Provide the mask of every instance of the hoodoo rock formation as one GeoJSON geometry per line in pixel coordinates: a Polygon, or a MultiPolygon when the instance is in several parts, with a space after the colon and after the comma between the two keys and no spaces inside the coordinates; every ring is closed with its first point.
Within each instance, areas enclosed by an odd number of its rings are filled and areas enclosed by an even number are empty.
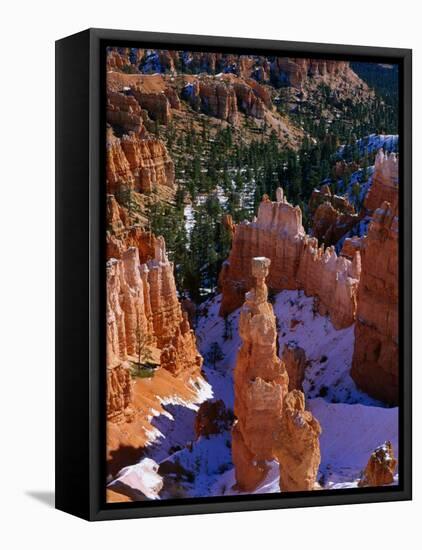
{"type": "Polygon", "coordinates": [[[398,189],[399,175],[399,162],[395,153],[384,153],[381,149],[378,153],[375,160],[375,168],[371,186],[365,198],[364,206],[367,210],[372,212],[381,206],[384,201],[390,203],[391,209],[398,214],[398,206],[399,194],[398,189]]]}
{"type": "MultiPolygon", "coordinates": [[[[238,82],[234,84],[234,88],[238,102],[239,109],[247,114],[256,118],[260,119],[264,118],[265,112],[265,106],[255,89],[242,82],[238,82]]],[[[271,100],[269,100],[269,104],[271,105],[271,100]]]]}
{"type": "Polygon", "coordinates": [[[300,88],[311,78],[316,78],[329,83],[338,78],[343,78],[354,81],[361,81],[351,68],[349,62],[341,61],[283,57],[277,57],[271,65],[271,78],[283,85],[289,85],[293,87],[300,88]]]}
{"type": "Polygon", "coordinates": [[[268,281],[269,287],[275,291],[303,289],[307,295],[316,297],[320,314],[329,314],[335,328],[344,328],[353,323],[356,311],[356,297],[360,274],[360,256],[358,250],[352,261],[337,255],[333,247],[319,247],[317,239],[306,234],[302,225],[302,212],[298,206],[294,207],[287,202],[281,188],[278,188],[276,203],[266,198],[260,204],[256,221],[250,223],[244,222],[235,226],[231,252],[220,273],[220,284],[223,295],[220,314],[226,315],[241,305],[245,291],[252,287],[251,260],[254,256],[265,256],[271,260],[268,281]]]}
{"type": "Polygon", "coordinates": [[[394,456],[393,447],[390,441],[388,441],[373,451],[365,468],[363,477],[359,482],[359,487],[374,486],[379,486],[392,484],[394,480],[394,476],[397,465],[397,461],[394,456]]]}
{"type": "Polygon", "coordinates": [[[268,296],[265,279],[268,274],[270,262],[266,257],[252,258],[252,275],[256,280],[254,288],[247,293],[244,306],[241,311],[239,323],[239,331],[242,341],[242,345],[238,353],[234,376],[235,405],[234,410],[237,419],[232,432],[232,453],[237,485],[241,490],[248,491],[254,490],[267,473],[266,461],[273,459],[273,435],[276,431],[282,414],[283,400],[288,390],[288,376],[283,362],[276,355],[276,324],[272,307],[267,300],[268,296]]]}
{"type": "Polygon", "coordinates": [[[201,111],[209,115],[229,122],[233,124],[237,123],[238,117],[237,100],[234,88],[230,84],[223,81],[209,78],[204,80],[195,80],[189,83],[184,87],[182,97],[187,100],[195,110],[201,111]]]}
{"type": "Polygon", "coordinates": [[[355,327],[355,343],[351,374],[358,386],[373,397],[392,404],[398,404],[398,385],[399,381],[398,358],[398,217],[392,210],[389,203],[385,202],[376,210],[367,235],[362,242],[362,271],[358,297],[357,317],[355,327]]]}
{"type": "Polygon", "coordinates": [[[139,134],[144,131],[144,126],[143,121],[144,115],[139,104],[133,96],[109,90],[107,94],[107,121],[111,126],[115,126],[121,129],[127,133],[131,131],[139,134]]]}
{"type": "Polygon", "coordinates": [[[275,453],[280,465],[280,491],[309,491],[315,488],[319,465],[321,460],[319,440],[321,429],[319,422],[314,418],[311,412],[305,410],[305,400],[304,395],[301,391],[293,390],[284,398],[282,413],[278,436],[275,443],[275,453]]]}
{"type": "Polygon", "coordinates": [[[149,118],[162,124],[168,124],[172,117],[170,101],[169,100],[165,93],[159,92],[144,92],[138,85],[132,89],[132,93],[135,99],[141,108],[147,110],[149,118]]]}
{"type": "Polygon", "coordinates": [[[357,319],[355,327],[355,343],[351,374],[358,386],[374,397],[391,404],[398,404],[399,375],[398,368],[398,242],[399,223],[398,214],[398,187],[397,183],[398,161],[395,156],[379,153],[371,189],[372,197],[368,197],[369,206],[376,208],[367,235],[361,241],[362,272],[358,296],[357,319]],[[384,192],[389,196],[391,202],[375,203],[376,197],[382,198],[384,192]]]}
{"type": "Polygon", "coordinates": [[[258,119],[264,119],[267,112],[273,110],[271,96],[265,87],[254,80],[249,78],[237,78],[230,74],[225,74],[217,77],[195,78],[186,84],[182,92],[182,97],[189,102],[194,109],[223,120],[236,124],[239,119],[238,113],[241,112],[258,119]]]}
{"type": "Polygon", "coordinates": [[[110,193],[118,193],[122,187],[127,187],[142,193],[148,193],[161,186],[174,188],[174,165],[163,142],[155,138],[143,138],[131,131],[129,134],[125,134],[120,138],[113,136],[108,136],[107,145],[107,188],[110,193]]]}
{"type": "Polygon", "coordinates": [[[138,248],[132,247],[125,251],[121,260],[112,259],[107,262],[107,364],[111,366],[125,362],[129,358],[136,358],[139,354],[139,348],[149,347],[158,349],[161,353],[161,366],[174,374],[178,374],[182,370],[200,371],[202,359],[197,350],[194,335],[186,316],[182,311],[177,295],[173,273],[173,264],[167,260],[163,238],[157,238],[154,258],[144,264],[140,264],[138,248]]]}
{"type": "Polygon", "coordinates": [[[295,389],[289,393],[289,378],[284,362],[276,356],[276,329],[275,318],[272,307],[268,300],[268,293],[265,281],[269,271],[270,261],[264,257],[254,257],[252,261],[252,274],[257,283],[246,295],[245,302],[240,314],[239,331],[242,341],[238,354],[234,375],[235,407],[234,411],[237,419],[232,430],[232,453],[237,487],[244,491],[253,491],[265,477],[267,470],[266,462],[276,458],[280,465],[280,487],[282,491],[312,490],[315,485],[320,460],[319,437],[321,430],[318,422],[305,408],[305,398],[302,392],[295,389]]]}
{"type": "Polygon", "coordinates": [[[122,233],[123,239],[115,238],[112,250],[116,252],[118,257],[108,259],[106,280],[107,288],[106,318],[107,322],[106,344],[107,374],[107,455],[112,474],[125,465],[140,458],[140,450],[157,436],[150,421],[154,415],[165,413],[161,404],[163,399],[178,399],[182,402],[201,403],[204,398],[201,392],[212,395],[201,375],[202,358],[197,349],[195,335],[178,300],[173,272],[173,264],[168,261],[163,238],[144,233],[137,229],[122,233]],[[132,377],[144,365],[154,365],[153,377],[146,380],[132,377]]]}

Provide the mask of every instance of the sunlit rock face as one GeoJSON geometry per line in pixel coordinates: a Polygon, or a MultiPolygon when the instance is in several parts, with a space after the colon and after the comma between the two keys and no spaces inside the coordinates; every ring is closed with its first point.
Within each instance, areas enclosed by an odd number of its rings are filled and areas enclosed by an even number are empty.
{"type": "Polygon", "coordinates": [[[117,127],[127,133],[132,131],[138,134],[145,133],[145,129],[143,119],[143,114],[141,106],[135,97],[116,91],[108,90],[107,97],[107,122],[112,126],[117,127]]]}
{"type": "Polygon", "coordinates": [[[278,189],[276,202],[265,199],[261,202],[256,221],[235,225],[231,252],[220,273],[220,284],[223,295],[220,314],[226,315],[241,305],[244,294],[252,286],[251,267],[251,259],[255,256],[262,255],[270,259],[271,263],[267,282],[270,288],[276,291],[303,289],[307,295],[315,296],[318,310],[322,314],[328,314],[336,328],[344,328],[353,323],[356,311],[356,297],[360,274],[360,262],[359,251],[354,255],[353,260],[337,256],[334,247],[320,247],[317,239],[306,235],[302,223],[302,213],[298,206],[294,207],[287,202],[281,189],[278,189]]]}
{"type": "Polygon", "coordinates": [[[130,374],[128,369],[121,365],[116,365],[107,369],[107,416],[109,420],[116,419],[121,419],[125,416],[130,416],[131,412],[130,408],[132,399],[132,386],[130,374]]]}
{"type": "Polygon", "coordinates": [[[398,404],[399,376],[398,345],[398,230],[398,217],[389,203],[385,202],[375,211],[367,236],[363,239],[361,252],[362,260],[362,271],[358,297],[357,318],[355,328],[355,343],[351,374],[358,386],[364,391],[374,397],[391,404],[398,404]]]}
{"type": "Polygon", "coordinates": [[[223,81],[210,78],[200,80],[195,78],[185,86],[182,92],[182,96],[195,110],[203,112],[208,115],[227,121],[233,124],[238,123],[238,113],[236,93],[233,86],[228,82],[223,81]]]}
{"type": "Polygon", "coordinates": [[[373,212],[382,205],[384,201],[388,202],[392,210],[398,214],[398,206],[399,194],[398,190],[399,172],[399,161],[395,153],[384,153],[381,149],[376,156],[375,167],[372,184],[367,194],[364,202],[364,206],[368,211],[373,212]]]}
{"type": "Polygon", "coordinates": [[[234,410],[237,421],[233,429],[232,452],[237,484],[242,490],[253,490],[268,472],[264,461],[273,459],[273,436],[281,417],[284,397],[288,390],[288,376],[283,362],[276,355],[276,329],[275,318],[271,304],[267,300],[268,295],[265,278],[268,274],[270,262],[266,257],[252,258],[252,275],[256,281],[253,289],[247,293],[245,303],[241,311],[239,323],[239,331],[242,341],[242,345],[238,353],[234,377],[235,405],[234,410]]]}
{"type": "Polygon", "coordinates": [[[107,330],[108,414],[111,419],[119,419],[131,403],[131,381],[128,369],[127,360],[138,361],[140,354],[157,357],[160,365],[176,376],[185,371],[194,375],[200,373],[202,359],[197,350],[195,337],[186,316],[183,312],[177,297],[173,273],[173,266],[167,259],[163,239],[158,237],[155,241],[156,246],[153,258],[145,263],[140,263],[138,247],[131,247],[124,251],[120,259],[110,259],[107,264],[107,330]]]}
{"type": "Polygon", "coordinates": [[[308,491],[316,488],[316,479],[321,458],[319,440],[321,429],[319,422],[314,418],[311,412],[305,410],[305,397],[301,391],[293,390],[287,394],[284,400],[282,414],[277,437],[275,441],[274,452],[280,464],[280,491],[308,491]]]}
{"type": "Polygon", "coordinates": [[[277,57],[271,65],[271,77],[273,81],[278,81],[280,84],[289,85],[293,87],[300,88],[306,84],[308,80],[314,79],[323,81],[330,85],[334,85],[337,82],[343,79],[353,82],[360,83],[360,80],[350,67],[349,62],[341,61],[283,57],[277,57]]]}
{"type": "MultiPolygon", "coordinates": [[[[236,422],[232,432],[232,453],[237,487],[244,491],[253,491],[267,474],[267,462],[275,458],[280,462],[280,487],[282,491],[312,490],[315,485],[320,460],[319,443],[320,425],[310,412],[306,411],[304,394],[296,389],[289,393],[289,379],[284,362],[278,358],[276,351],[276,325],[272,306],[268,302],[268,293],[265,279],[268,274],[270,263],[269,258],[255,256],[252,260],[252,274],[256,281],[254,287],[248,292],[240,314],[239,331],[242,341],[238,354],[234,375],[235,409],[236,422]]],[[[296,361],[304,361],[302,354],[298,353],[293,355],[296,361]]]]}
{"type": "Polygon", "coordinates": [[[389,485],[393,483],[398,460],[395,459],[393,447],[391,442],[387,441],[376,449],[374,451],[371,455],[365,468],[363,477],[359,482],[360,487],[389,485]]]}
{"type": "Polygon", "coordinates": [[[358,386],[370,395],[391,404],[398,404],[399,365],[398,360],[398,244],[399,229],[398,206],[399,197],[398,178],[398,160],[394,154],[386,155],[381,150],[377,156],[373,181],[365,203],[366,208],[373,209],[373,218],[366,237],[361,241],[362,272],[358,298],[357,321],[355,327],[355,344],[351,374],[358,386]],[[388,202],[382,197],[388,197],[388,202]]]}
{"type": "MultiPolygon", "coordinates": [[[[154,439],[155,433],[151,421],[151,411],[163,412],[160,402],[161,398],[185,402],[201,403],[204,398],[203,389],[208,386],[201,376],[202,358],[197,349],[195,336],[187,318],[187,314],[183,312],[177,296],[173,272],[173,264],[168,260],[163,238],[143,233],[139,230],[134,232],[123,232],[114,243],[118,257],[108,259],[106,270],[107,299],[106,304],[107,418],[107,453],[108,461],[121,447],[131,449],[135,453],[154,439]],[[154,369],[153,378],[146,380],[132,378],[137,366],[142,368],[147,364],[152,364],[154,369]]],[[[129,460],[122,455],[117,462],[124,465],[129,460]]]]}
{"type": "Polygon", "coordinates": [[[110,193],[118,193],[123,185],[139,192],[146,193],[150,192],[160,186],[174,187],[174,165],[163,142],[155,138],[142,139],[138,134],[132,133],[126,134],[121,138],[110,136],[107,143],[107,187],[110,193]]]}
{"type": "Polygon", "coordinates": [[[154,258],[146,263],[140,263],[138,248],[131,247],[124,251],[121,259],[110,259],[107,265],[107,365],[121,364],[130,357],[136,357],[140,346],[158,348],[161,354],[161,366],[176,374],[183,370],[200,370],[202,359],[197,350],[194,333],[190,327],[187,317],[182,311],[177,295],[173,272],[173,264],[168,261],[163,238],[157,238],[154,258]]]}

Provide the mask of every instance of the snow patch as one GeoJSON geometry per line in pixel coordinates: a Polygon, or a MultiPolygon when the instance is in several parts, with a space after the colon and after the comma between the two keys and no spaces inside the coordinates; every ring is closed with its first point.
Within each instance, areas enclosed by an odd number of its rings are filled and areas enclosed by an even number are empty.
{"type": "Polygon", "coordinates": [[[119,482],[124,484],[140,492],[150,499],[155,500],[160,498],[159,493],[163,486],[163,479],[158,473],[158,464],[153,460],[149,458],[145,458],[138,463],[134,465],[123,468],[118,474],[115,480],[107,486],[111,487],[119,482]]]}
{"type": "Polygon", "coordinates": [[[370,406],[360,404],[328,403],[323,398],[312,399],[307,402],[307,407],[318,420],[322,428],[322,433],[320,437],[321,463],[319,471],[326,488],[341,488],[338,484],[351,483],[356,485],[373,451],[387,440],[391,441],[394,449],[395,455],[398,456],[398,407],[392,408],[386,408],[370,406]]]}

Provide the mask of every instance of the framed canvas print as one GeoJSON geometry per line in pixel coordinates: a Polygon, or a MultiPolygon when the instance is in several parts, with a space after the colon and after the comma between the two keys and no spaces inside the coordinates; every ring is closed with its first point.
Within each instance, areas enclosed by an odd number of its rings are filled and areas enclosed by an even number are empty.
{"type": "Polygon", "coordinates": [[[411,50],[91,29],[56,42],[56,219],[57,223],[56,442],[56,507],[90,520],[402,500],[411,499],[411,50]]]}

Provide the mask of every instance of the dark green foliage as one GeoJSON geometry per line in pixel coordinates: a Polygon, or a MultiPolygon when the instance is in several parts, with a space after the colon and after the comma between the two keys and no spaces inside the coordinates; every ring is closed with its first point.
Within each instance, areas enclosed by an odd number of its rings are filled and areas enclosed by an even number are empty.
{"type": "Polygon", "coordinates": [[[137,363],[132,362],[131,365],[130,369],[130,373],[132,378],[151,378],[153,377],[155,373],[156,367],[151,365],[151,366],[147,364],[145,365],[140,365],[137,363]]]}
{"type": "Polygon", "coordinates": [[[398,104],[399,88],[398,77],[399,77],[397,64],[389,65],[374,63],[351,62],[351,67],[358,75],[362,79],[372,88],[390,105],[395,106],[398,104]]]}
{"type": "MultiPolygon", "coordinates": [[[[280,136],[276,132],[268,133],[268,123],[259,125],[253,117],[244,117],[241,125],[234,127],[226,123],[218,124],[207,116],[192,109],[185,125],[181,127],[176,120],[165,126],[155,123],[153,130],[165,142],[175,165],[177,188],[174,204],[163,204],[158,201],[149,208],[152,232],[165,238],[170,259],[174,262],[177,287],[181,294],[186,293],[198,303],[216,291],[218,277],[223,261],[227,259],[230,248],[230,235],[221,222],[224,214],[230,214],[235,223],[252,220],[265,193],[274,201],[277,187],[282,186],[288,201],[301,207],[304,227],[309,232],[311,221],[308,205],[312,191],[326,181],[334,193],[345,193],[352,171],[360,167],[359,182],[351,189],[356,209],[360,209],[360,187],[368,179],[368,168],[373,162],[375,152],[368,154],[357,147],[357,140],[372,133],[397,133],[398,106],[394,80],[376,82],[377,75],[387,71],[374,64],[352,64],[355,70],[378,93],[362,101],[345,97],[341,90],[333,89],[324,84],[306,93],[298,92],[293,98],[291,89],[279,82],[273,99],[277,110],[294,125],[303,129],[304,137],[300,147],[295,149],[280,145],[280,136]],[[183,211],[188,203],[192,204],[194,224],[187,230],[183,211]],[[337,177],[335,167],[338,160],[344,161],[344,176],[337,177]],[[340,144],[345,146],[341,158],[337,153],[340,144]]],[[[193,59],[179,55],[176,61],[178,72],[192,74],[207,71],[206,61],[197,56],[193,59]]],[[[118,201],[128,209],[130,218],[134,207],[130,192],[123,190],[118,201]]],[[[222,68],[217,63],[216,72],[222,68]]]]}

